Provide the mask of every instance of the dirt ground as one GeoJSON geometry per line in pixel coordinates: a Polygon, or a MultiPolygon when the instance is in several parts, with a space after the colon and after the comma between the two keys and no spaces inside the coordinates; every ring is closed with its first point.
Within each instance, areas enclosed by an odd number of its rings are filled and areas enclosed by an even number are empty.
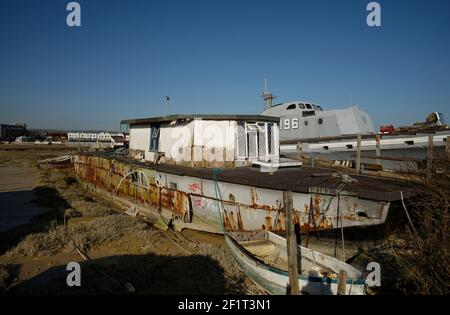
{"type": "Polygon", "coordinates": [[[74,152],[61,146],[32,148],[21,148],[2,145],[0,152],[0,294],[213,294],[262,294],[239,269],[228,252],[222,236],[192,231],[177,232],[158,229],[141,218],[125,215],[121,209],[107,201],[82,189],[71,169],[41,169],[36,166],[38,160],[74,152]],[[67,272],[66,267],[69,262],[79,262],[81,266],[81,287],[69,287],[66,283],[67,272]]]}
{"type": "Polygon", "coordinates": [[[35,169],[10,166],[0,166],[0,232],[5,231],[12,227],[28,223],[36,215],[47,212],[49,209],[38,205],[34,201],[36,197],[33,189],[37,181],[35,169]]]}

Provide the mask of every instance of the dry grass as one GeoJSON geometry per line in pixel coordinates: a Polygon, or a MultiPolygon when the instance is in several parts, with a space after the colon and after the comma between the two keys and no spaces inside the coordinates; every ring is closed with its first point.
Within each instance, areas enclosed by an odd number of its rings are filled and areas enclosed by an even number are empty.
{"type": "MultiPolygon", "coordinates": [[[[84,224],[79,224],[69,227],[69,232],[77,247],[85,251],[97,246],[119,239],[126,235],[139,239],[147,240],[151,243],[158,235],[158,231],[138,218],[134,218],[126,215],[109,215],[111,216],[100,217],[88,222],[84,224]]],[[[73,246],[68,248],[74,250],[73,246]]],[[[72,243],[67,245],[73,245],[72,243]]]]}
{"type": "Polygon", "coordinates": [[[68,215],[74,217],[79,216],[77,212],[83,216],[94,217],[99,217],[111,215],[119,213],[114,207],[103,200],[97,200],[96,196],[89,193],[82,188],[71,170],[44,169],[40,174],[39,181],[39,186],[44,187],[52,187],[56,189],[58,193],[70,206],[75,211],[69,211],[68,215]]]}
{"type": "Polygon", "coordinates": [[[35,148],[28,146],[23,147],[15,145],[0,145],[0,164],[3,165],[14,166],[35,167],[38,161],[43,159],[56,157],[70,153],[75,152],[75,148],[70,148],[59,146],[49,146],[45,147],[35,148]]]}
{"type": "Polygon", "coordinates": [[[71,206],[79,213],[83,216],[96,217],[110,216],[111,215],[118,214],[118,211],[110,207],[100,203],[92,202],[84,200],[75,200],[71,202],[70,201],[71,206]]]}
{"type": "Polygon", "coordinates": [[[63,226],[57,226],[45,232],[31,234],[27,236],[14,248],[6,254],[11,257],[21,257],[28,256],[33,257],[50,256],[55,255],[63,251],[75,253],[76,251],[74,244],[80,249],[86,251],[90,249],[118,239],[126,235],[129,235],[135,238],[147,240],[150,242],[156,238],[158,234],[157,230],[149,226],[142,220],[125,215],[112,215],[96,218],[88,222],[80,223],[69,225],[67,229],[63,226]]]}
{"type": "Polygon", "coordinates": [[[398,253],[397,264],[400,275],[397,285],[398,289],[407,294],[419,294],[428,295],[433,294],[446,295],[450,294],[450,255],[449,236],[450,218],[449,213],[450,197],[450,159],[435,160],[433,174],[429,179],[425,177],[416,184],[415,188],[416,194],[409,203],[408,207],[412,217],[414,227],[402,235],[404,240],[398,253]]]}
{"type": "Polygon", "coordinates": [[[44,232],[40,233],[36,233],[28,235],[14,248],[10,250],[7,254],[8,256],[13,257],[31,256],[32,257],[51,256],[56,254],[62,250],[66,245],[69,241],[67,234],[63,226],[59,226],[44,232]]]}

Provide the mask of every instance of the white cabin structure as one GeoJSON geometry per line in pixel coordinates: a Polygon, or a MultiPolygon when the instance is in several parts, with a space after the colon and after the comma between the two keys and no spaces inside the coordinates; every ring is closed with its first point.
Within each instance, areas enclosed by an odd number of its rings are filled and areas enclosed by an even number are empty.
{"type": "Polygon", "coordinates": [[[130,142],[129,143],[130,155],[135,158],[156,163],[165,163],[195,167],[231,167],[248,165],[257,160],[269,160],[279,156],[279,118],[259,115],[169,115],[171,116],[124,120],[120,123],[129,125],[130,142]]]}

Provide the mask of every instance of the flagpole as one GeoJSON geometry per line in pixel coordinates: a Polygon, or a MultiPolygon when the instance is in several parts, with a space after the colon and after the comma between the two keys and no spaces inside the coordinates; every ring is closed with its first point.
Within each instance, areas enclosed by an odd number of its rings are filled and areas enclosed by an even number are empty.
{"type": "Polygon", "coordinates": [[[170,99],[170,97],[168,96],[165,97],[166,101],[166,111],[165,116],[168,116],[168,110],[170,99]]]}

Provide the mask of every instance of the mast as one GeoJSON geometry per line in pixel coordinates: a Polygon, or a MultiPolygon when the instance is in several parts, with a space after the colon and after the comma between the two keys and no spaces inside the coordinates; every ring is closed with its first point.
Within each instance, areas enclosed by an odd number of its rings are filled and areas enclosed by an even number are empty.
{"type": "Polygon", "coordinates": [[[168,116],[169,110],[170,101],[170,97],[169,96],[165,96],[165,116],[168,116]]]}
{"type": "Polygon", "coordinates": [[[262,95],[263,99],[264,99],[265,109],[266,110],[272,107],[273,105],[273,100],[277,97],[275,96],[269,92],[268,93],[267,84],[267,79],[264,79],[264,91],[262,95]]]}

